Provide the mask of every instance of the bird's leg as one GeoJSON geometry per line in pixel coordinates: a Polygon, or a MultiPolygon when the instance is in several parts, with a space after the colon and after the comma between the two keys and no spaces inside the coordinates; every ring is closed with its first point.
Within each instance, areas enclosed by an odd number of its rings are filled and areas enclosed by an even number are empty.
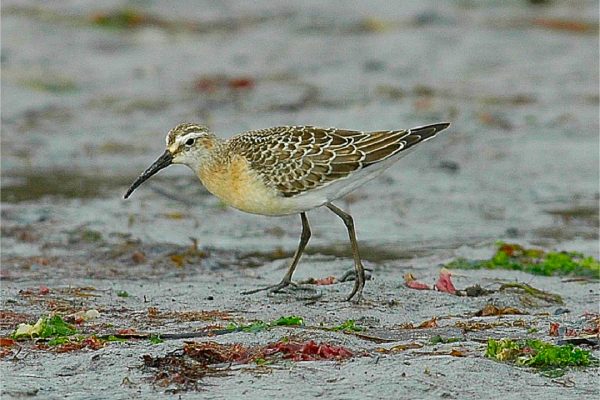
{"type": "Polygon", "coordinates": [[[348,301],[352,300],[354,296],[357,296],[354,302],[360,302],[362,299],[362,293],[365,283],[365,271],[361,261],[355,232],[353,219],[350,214],[343,211],[331,203],[326,206],[342,219],[347,228],[351,244],[355,267],[355,274],[356,274],[354,286],[352,291],[346,300],[348,301]]]}
{"type": "Polygon", "coordinates": [[[242,292],[243,295],[251,294],[266,290],[272,293],[280,291],[290,285],[295,285],[291,279],[303,252],[311,236],[311,232],[308,220],[305,211],[300,214],[302,222],[302,231],[299,244],[292,261],[285,275],[279,284],[242,292]]]}

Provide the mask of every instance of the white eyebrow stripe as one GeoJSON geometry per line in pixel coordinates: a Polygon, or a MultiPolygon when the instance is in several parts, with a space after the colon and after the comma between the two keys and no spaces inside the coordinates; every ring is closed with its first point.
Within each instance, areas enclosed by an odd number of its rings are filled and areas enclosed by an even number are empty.
{"type": "Polygon", "coordinates": [[[191,138],[196,138],[201,136],[205,133],[203,132],[190,132],[176,139],[176,142],[179,143],[186,143],[184,142],[191,138]]]}

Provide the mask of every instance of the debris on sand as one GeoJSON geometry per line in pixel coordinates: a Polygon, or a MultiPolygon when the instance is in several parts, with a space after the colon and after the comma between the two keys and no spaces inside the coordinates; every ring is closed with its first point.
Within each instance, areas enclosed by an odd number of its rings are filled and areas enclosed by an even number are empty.
{"type": "Polygon", "coordinates": [[[402,324],[400,327],[402,329],[423,329],[434,328],[438,327],[437,320],[436,316],[430,319],[425,321],[424,321],[418,325],[415,326],[414,324],[410,322],[402,324]]]}
{"type": "Polygon", "coordinates": [[[90,309],[86,311],[82,310],[69,315],[65,316],[65,320],[77,324],[81,324],[87,321],[93,320],[100,317],[100,312],[95,309],[90,309]]]}
{"type": "Polygon", "coordinates": [[[410,288],[412,289],[421,290],[431,290],[432,288],[428,285],[424,283],[417,281],[415,277],[410,273],[406,273],[404,276],[405,285],[410,288]]]}
{"type": "Polygon", "coordinates": [[[564,304],[562,297],[560,295],[551,293],[534,287],[525,283],[515,282],[508,282],[502,284],[498,290],[499,291],[512,291],[522,293],[520,299],[523,304],[531,306],[537,306],[536,300],[541,300],[546,303],[551,304],[564,304]]]}
{"type": "MultiPolygon", "coordinates": [[[[563,304],[563,300],[561,296],[538,289],[525,283],[517,282],[508,282],[501,284],[497,290],[484,289],[479,285],[474,285],[460,290],[455,287],[451,279],[451,273],[447,268],[442,268],[439,273],[438,281],[432,286],[435,290],[452,294],[459,296],[473,297],[477,297],[503,291],[510,291],[515,292],[520,295],[519,299],[523,305],[531,307],[538,307],[543,305],[556,304],[563,304]],[[542,304],[538,303],[541,299],[542,304]]],[[[412,289],[423,290],[433,290],[430,286],[418,281],[411,272],[404,275],[405,286],[412,289]]]]}
{"type": "Polygon", "coordinates": [[[198,362],[207,365],[223,363],[247,363],[262,354],[259,350],[244,346],[238,343],[232,344],[222,344],[214,342],[185,342],[183,349],[184,354],[198,362]]]}
{"type": "Polygon", "coordinates": [[[439,273],[438,281],[433,285],[433,288],[428,285],[417,280],[412,273],[408,273],[404,275],[405,286],[406,286],[412,289],[421,290],[435,290],[452,294],[456,294],[457,291],[453,284],[451,280],[451,273],[447,268],[442,268],[439,273]]]}
{"type": "Polygon", "coordinates": [[[205,364],[195,361],[188,357],[184,357],[182,350],[177,350],[162,357],[158,356],[154,357],[148,354],[143,356],[143,369],[146,371],[152,371],[154,374],[150,381],[163,388],[172,387],[169,391],[175,393],[190,390],[199,390],[199,382],[209,373],[218,374],[223,372],[209,367],[205,364]]]}
{"type": "Polygon", "coordinates": [[[346,333],[357,332],[361,332],[367,329],[365,328],[357,325],[355,321],[355,320],[351,319],[347,320],[341,324],[333,327],[328,330],[335,331],[342,331],[346,333]]]}
{"type": "Polygon", "coordinates": [[[106,341],[100,339],[93,335],[79,340],[79,338],[72,338],[60,337],[52,340],[47,343],[47,346],[57,346],[51,350],[55,351],[53,352],[62,353],[69,352],[84,349],[98,350],[104,347],[106,341]]]}
{"type": "Polygon", "coordinates": [[[588,345],[589,346],[595,347],[600,345],[600,338],[599,334],[600,330],[600,316],[597,314],[584,314],[582,319],[579,323],[563,324],[556,322],[551,322],[549,328],[548,335],[551,336],[559,337],[558,344],[588,345]]]}
{"type": "Polygon", "coordinates": [[[353,353],[344,347],[331,345],[326,343],[318,343],[313,340],[305,342],[289,341],[281,341],[267,346],[263,353],[267,357],[276,354],[281,354],[284,359],[290,359],[294,361],[305,361],[328,360],[332,359],[336,360],[340,360],[352,357],[353,353]]]}
{"type": "Polygon", "coordinates": [[[77,333],[77,330],[71,325],[67,323],[58,315],[54,315],[52,316],[40,318],[34,325],[23,323],[19,325],[12,335],[12,338],[17,339],[30,339],[34,337],[45,338],[60,336],[69,336],[77,333]]]}
{"type": "Polygon", "coordinates": [[[143,356],[143,369],[153,371],[152,382],[161,387],[169,387],[171,392],[177,392],[191,390],[198,390],[202,379],[207,375],[216,376],[226,374],[231,364],[248,364],[253,362],[260,366],[280,360],[303,361],[335,360],[339,361],[353,356],[352,352],[344,347],[332,345],[324,342],[318,343],[313,340],[304,342],[286,339],[264,346],[246,346],[238,343],[228,344],[222,344],[214,342],[186,342],[183,348],[171,352],[164,356],[155,357],[148,354],[143,356]],[[216,368],[221,364],[229,364],[224,368],[216,368]]]}
{"type": "Polygon", "coordinates": [[[494,293],[494,291],[483,288],[478,284],[476,284],[468,287],[462,290],[457,290],[456,294],[460,296],[473,297],[478,297],[488,295],[494,293]]]}
{"type": "Polygon", "coordinates": [[[374,350],[378,352],[385,354],[391,354],[405,351],[407,350],[423,348],[424,344],[416,342],[410,342],[404,344],[396,345],[390,348],[388,348],[380,347],[374,350]]]}
{"type": "Polygon", "coordinates": [[[598,359],[592,356],[589,351],[581,349],[570,344],[560,345],[556,345],[535,339],[522,340],[500,339],[502,340],[489,339],[485,356],[500,361],[508,361],[520,366],[526,366],[536,368],[545,375],[555,377],[563,375],[567,367],[585,367],[594,365],[598,365],[598,359]]]}
{"type": "Polygon", "coordinates": [[[0,310],[0,329],[11,328],[18,324],[24,323],[32,319],[31,315],[16,312],[8,310],[0,310]]]}
{"type": "Polygon", "coordinates": [[[560,275],[584,276],[599,279],[600,275],[600,261],[590,256],[586,256],[579,252],[553,251],[547,252],[543,250],[524,247],[518,244],[499,242],[496,253],[488,260],[468,260],[460,258],[445,265],[449,269],[499,269],[518,270],[537,275],[549,276],[560,275]]]}
{"type": "Polygon", "coordinates": [[[310,278],[306,280],[301,282],[303,284],[312,284],[321,286],[330,285],[337,283],[335,276],[328,276],[324,278],[310,278]]]}
{"type": "Polygon", "coordinates": [[[480,310],[473,315],[483,317],[489,316],[512,315],[522,315],[526,313],[514,307],[499,307],[492,304],[487,304],[480,310]]]}
{"type": "Polygon", "coordinates": [[[147,310],[147,315],[150,320],[157,320],[161,321],[166,320],[172,320],[178,322],[203,321],[207,321],[228,320],[232,319],[231,313],[227,311],[217,310],[197,310],[175,311],[162,311],[155,307],[149,307],[147,310]]]}
{"type": "Polygon", "coordinates": [[[451,280],[451,273],[447,268],[442,268],[439,274],[439,277],[437,281],[434,286],[438,291],[444,292],[452,294],[456,294],[456,289],[453,284],[451,280]]]}
{"type": "Polygon", "coordinates": [[[16,341],[13,339],[12,338],[0,337],[0,347],[11,347],[16,344],[16,341]]]}
{"type": "Polygon", "coordinates": [[[251,332],[255,333],[277,326],[288,326],[292,327],[305,325],[304,324],[303,318],[299,316],[285,316],[271,322],[265,322],[260,320],[253,322],[249,324],[243,324],[231,323],[227,325],[226,329],[233,332],[251,332]]]}

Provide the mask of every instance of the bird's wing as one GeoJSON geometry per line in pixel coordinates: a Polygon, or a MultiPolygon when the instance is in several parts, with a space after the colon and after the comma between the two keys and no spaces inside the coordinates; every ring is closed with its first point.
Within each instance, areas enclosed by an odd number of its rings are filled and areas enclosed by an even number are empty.
{"type": "Polygon", "coordinates": [[[317,187],[324,186],[338,180],[347,178],[357,171],[387,159],[402,151],[407,149],[418,143],[434,136],[438,132],[446,128],[449,124],[438,124],[407,130],[366,132],[329,128],[321,128],[310,126],[284,126],[247,132],[231,139],[229,145],[233,147],[234,152],[243,156],[248,160],[253,170],[261,176],[267,186],[273,187],[286,197],[291,197],[317,187]]]}

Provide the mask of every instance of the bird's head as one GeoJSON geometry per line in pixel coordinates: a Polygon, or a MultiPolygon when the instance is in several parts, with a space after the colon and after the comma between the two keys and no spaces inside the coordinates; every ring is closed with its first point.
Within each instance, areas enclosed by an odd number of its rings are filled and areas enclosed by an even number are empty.
{"type": "Polygon", "coordinates": [[[218,143],[217,137],[206,127],[201,125],[188,123],[182,123],[169,131],[166,137],[166,149],[164,153],[136,179],[125,194],[124,198],[127,199],[136,188],[156,173],[172,164],[181,164],[186,165],[196,172],[199,167],[207,158],[212,150],[218,143]]]}

